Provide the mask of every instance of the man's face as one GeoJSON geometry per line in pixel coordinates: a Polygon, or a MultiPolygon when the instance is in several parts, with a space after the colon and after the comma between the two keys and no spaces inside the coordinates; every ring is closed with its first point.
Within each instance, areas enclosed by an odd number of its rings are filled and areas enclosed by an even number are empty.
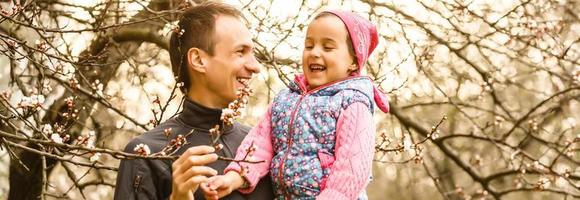
{"type": "Polygon", "coordinates": [[[207,81],[207,86],[210,91],[217,98],[214,98],[217,104],[226,107],[231,102],[236,99],[236,90],[244,86],[243,82],[248,81],[254,73],[258,73],[260,69],[260,65],[255,58],[253,51],[254,46],[251,35],[247,27],[238,19],[233,16],[217,16],[214,37],[215,42],[214,55],[208,58],[206,77],[207,81]]]}

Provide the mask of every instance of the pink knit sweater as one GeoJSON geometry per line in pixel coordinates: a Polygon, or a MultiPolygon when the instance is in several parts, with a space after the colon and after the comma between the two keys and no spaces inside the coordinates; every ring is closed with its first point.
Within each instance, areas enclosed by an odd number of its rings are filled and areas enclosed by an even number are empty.
{"type": "MultiPolygon", "coordinates": [[[[335,157],[328,158],[331,171],[326,181],[325,185],[317,199],[330,199],[334,200],[347,199],[356,199],[365,188],[371,175],[372,161],[374,153],[374,139],[375,127],[372,115],[367,106],[361,103],[354,103],[348,107],[342,112],[337,121],[335,153],[335,157]]],[[[250,187],[244,189],[240,189],[240,192],[247,193],[253,191],[260,178],[267,174],[274,153],[272,145],[271,124],[271,111],[269,110],[264,115],[257,126],[253,128],[243,141],[237,150],[236,159],[241,159],[247,154],[246,150],[253,142],[257,150],[253,153],[252,160],[262,160],[266,162],[255,164],[239,163],[250,170],[243,177],[250,183],[250,187]]],[[[241,172],[241,167],[236,163],[232,163],[223,171],[234,171],[241,172]]]]}

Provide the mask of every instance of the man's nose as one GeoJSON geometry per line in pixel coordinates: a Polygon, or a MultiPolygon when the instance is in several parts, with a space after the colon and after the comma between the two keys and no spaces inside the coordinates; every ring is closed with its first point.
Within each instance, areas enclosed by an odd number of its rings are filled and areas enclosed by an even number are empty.
{"type": "Polygon", "coordinates": [[[245,66],[247,70],[253,73],[259,73],[262,67],[260,63],[259,63],[254,55],[251,55],[249,59],[245,66]]]}

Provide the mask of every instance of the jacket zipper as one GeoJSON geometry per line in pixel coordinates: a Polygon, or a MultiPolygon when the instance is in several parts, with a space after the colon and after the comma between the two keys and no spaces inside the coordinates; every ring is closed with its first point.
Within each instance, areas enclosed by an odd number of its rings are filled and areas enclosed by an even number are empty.
{"type": "Polygon", "coordinates": [[[284,179],[283,174],[285,163],[287,157],[290,152],[293,142],[293,130],[294,132],[293,124],[297,110],[301,103],[303,98],[306,96],[302,95],[297,103],[295,108],[292,113],[292,116],[289,123],[289,135],[288,133],[289,138],[286,152],[282,161],[279,168],[279,172],[278,175],[279,177],[282,190],[284,193],[285,199],[289,199],[289,195],[285,187],[284,179]]]}
{"type": "Polygon", "coordinates": [[[304,88],[300,87],[303,91],[307,91],[302,93],[296,105],[292,112],[291,117],[289,124],[289,130],[288,134],[289,138],[286,152],[282,161],[280,164],[278,175],[280,182],[281,188],[284,193],[285,199],[290,199],[290,196],[287,191],[286,188],[284,181],[283,173],[286,159],[287,159],[288,155],[290,152],[293,142],[293,134],[294,132],[293,123],[296,116],[297,111],[302,102],[302,101],[306,96],[324,88],[337,82],[343,81],[346,80],[351,79],[351,77],[345,79],[337,81],[330,82],[317,87],[309,91],[308,91],[304,88]]]}

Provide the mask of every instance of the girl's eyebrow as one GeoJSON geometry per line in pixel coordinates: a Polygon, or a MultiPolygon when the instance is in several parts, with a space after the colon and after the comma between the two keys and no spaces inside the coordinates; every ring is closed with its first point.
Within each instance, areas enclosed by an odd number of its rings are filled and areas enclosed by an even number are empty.
{"type": "Polygon", "coordinates": [[[332,38],[326,37],[321,40],[325,43],[331,42],[329,43],[336,43],[336,41],[332,38]]]}
{"type": "MultiPolygon", "coordinates": [[[[322,40],[322,42],[331,42],[336,43],[336,40],[334,38],[328,37],[323,37],[322,40]]],[[[306,37],[305,41],[314,40],[314,39],[310,37],[306,37]]]]}

